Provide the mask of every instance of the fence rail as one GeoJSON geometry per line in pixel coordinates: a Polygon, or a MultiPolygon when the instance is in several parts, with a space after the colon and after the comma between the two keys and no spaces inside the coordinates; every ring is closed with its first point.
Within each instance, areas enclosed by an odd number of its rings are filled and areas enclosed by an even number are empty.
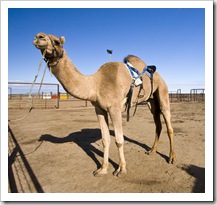
{"type": "Polygon", "coordinates": [[[205,101],[205,94],[169,94],[170,102],[185,102],[196,101],[201,102],[205,101]]]}
{"type": "MultiPolygon", "coordinates": [[[[86,107],[93,106],[89,101],[81,100],[75,98],[71,96],[66,93],[59,93],[59,84],[55,84],[43,83],[42,86],[38,83],[35,83],[35,90],[33,90],[33,94],[29,95],[28,91],[32,85],[31,83],[26,83],[8,82],[8,109],[27,109],[31,107],[39,109],[61,108],[63,109],[67,108],[86,107]],[[39,86],[41,87],[41,92],[37,94],[39,86]]],[[[181,88],[176,91],[170,91],[169,96],[170,102],[185,102],[196,101],[201,102],[205,101],[205,89],[191,89],[189,93],[181,93],[181,88]]]]}
{"type": "MultiPolygon", "coordinates": [[[[31,107],[39,109],[44,109],[59,108],[64,109],[69,108],[84,107],[88,107],[92,106],[91,102],[85,100],[81,100],[71,97],[67,99],[56,99],[38,98],[34,98],[30,99],[21,95],[17,96],[12,95],[8,97],[8,108],[11,109],[27,109],[31,107]]],[[[204,102],[205,98],[205,94],[183,94],[171,93],[169,94],[170,102],[193,102],[191,101],[200,102],[204,102]]]]}
{"type": "Polygon", "coordinates": [[[181,93],[181,89],[176,90],[178,91],[171,92],[173,91],[169,92],[170,103],[171,102],[183,102],[196,101],[201,102],[205,101],[205,89],[192,89],[191,88],[190,93],[181,93]]]}

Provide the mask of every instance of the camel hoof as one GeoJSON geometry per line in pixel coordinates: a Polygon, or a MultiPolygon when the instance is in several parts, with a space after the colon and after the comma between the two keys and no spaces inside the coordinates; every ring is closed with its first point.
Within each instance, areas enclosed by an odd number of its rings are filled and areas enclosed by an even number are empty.
{"type": "Polygon", "coordinates": [[[99,169],[95,171],[94,170],[93,175],[96,177],[101,177],[107,174],[107,171],[105,170],[99,169]]]}
{"type": "Polygon", "coordinates": [[[113,172],[113,175],[119,177],[127,174],[127,172],[126,168],[118,168],[117,170],[113,172]]]}
{"type": "Polygon", "coordinates": [[[174,151],[170,153],[169,156],[169,162],[167,163],[171,164],[175,164],[176,160],[176,156],[174,152],[174,151]]]}
{"type": "Polygon", "coordinates": [[[146,151],[145,154],[150,155],[152,155],[156,153],[156,151],[150,150],[148,151],[146,151]]]}
{"type": "Polygon", "coordinates": [[[176,162],[176,157],[170,157],[169,160],[169,164],[175,164],[176,162]]]}

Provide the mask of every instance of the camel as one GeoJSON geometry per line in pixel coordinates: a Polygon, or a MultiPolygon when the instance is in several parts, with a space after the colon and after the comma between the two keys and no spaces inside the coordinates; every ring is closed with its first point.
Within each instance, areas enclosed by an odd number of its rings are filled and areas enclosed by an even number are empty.
{"type": "MultiPolygon", "coordinates": [[[[52,69],[52,73],[62,85],[65,90],[71,95],[77,98],[90,101],[93,105],[99,122],[102,137],[103,153],[103,161],[100,168],[94,171],[94,176],[100,176],[107,174],[109,154],[110,138],[110,134],[108,122],[108,116],[110,116],[114,129],[116,145],[118,149],[119,159],[119,167],[112,173],[116,176],[127,173],[125,157],[124,156],[124,140],[122,124],[122,113],[126,106],[127,96],[132,82],[132,78],[124,62],[108,62],[101,66],[95,74],[91,75],[85,75],[81,74],[71,61],[63,47],[65,40],[63,36],[59,38],[53,35],[47,34],[40,32],[35,37],[33,43],[37,49],[39,49],[44,56],[49,68],[52,69]]],[[[132,105],[147,100],[150,109],[153,116],[156,127],[154,145],[146,154],[150,154],[156,153],[159,139],[162,127],[160,118],[160,114],[162,114],[164,118],[170,143],[169,163],[174,163],[176,159],[173,142],[173,129],[171,123],[171,117],[168,90],[167,85],[159,74],[155,71],[153,79],[153,93],[149,99],[150,91],[150,80],[148,76],[144,74],[142,77],[143,79],[143,87],[142,94],[138,97],[139,87],[134,88],[132,100],[132,105]]],[[[129,55],[124,59],[125,63],[127,61],[141,72],[146,65],[141,59],[133,55],[129,55]]]]}

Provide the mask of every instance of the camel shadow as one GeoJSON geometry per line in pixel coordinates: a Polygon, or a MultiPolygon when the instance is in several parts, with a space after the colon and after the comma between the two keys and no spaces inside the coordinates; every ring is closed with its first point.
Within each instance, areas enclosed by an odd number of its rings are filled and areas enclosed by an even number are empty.
{"type": "MultiPolygon", "coordinates": [[[[151,150],[151,147],[150,147],[144,143],[139,142],[135,140],[131,139],[124,135],[124,140],[137,145],[143,148],[144,150],[145,148],[145,153],[151,150]]],[[[163,157],[168,164],[169,162],[169,157],[157,151],[155,152],[162,157],[162,159],[163,157]]],[[[114,137],[115,135],[114,131],[112,130],[110,130],[110,135],[114,137]]]]}
{"type": "MultiPolygon", "coordinates": [[[[145,148],[145,152],[147,155],[147,151],[148,153],[151,149],[152,148],[143,143],[141,143],[135,140],[133,140],[125,136],[124,135],[125,140],[129,142],[133,143],[143,148],[144,150],[145,148]]],[[[158,151],[156,151],[156,154],[160,155],[163,159],[164,158],[167,163],[169,163],[169,157],[163,154],[158,151]]]]}
{"type": "MultiPolygon", "coordinates": [[[[38,141],[47,141],[49,142],[58,144],[59,143],[64,143],[73,142],[77,144],[94,162],[96,165],[98,170],[101,166],[101,164],[99,161],[96,156],[97,155],[102,158],[103,158],[103,152],[98,149],[94,146],[91,144],[101,139],[101,130],[99,129],[82,129],[81,131],[72,133],[65,137],[59,137],[48,134],[45,134],[40,137],[38,141]]],[[[146,152],[150,150],[151,148],[145,144],[129,138],[126,136],[124,136],[124,140],[137,145],[143,148],[146,152]]],[[[109,158],[109,163],[113,166],[115,170],[118,168],[118,164],[109,158]]],[[[165,155],[158,152],[156,153],[158,154],[162,157],[168,162],[169,158],[165,155]]],[[[115,135],[114,131],[110,129],[110,135],[114,137],[115,135]]]]}
{"type": "MultiPolygon", "coordinates": [[[[53,143],[64,143],[73,142],[77,144],[94,162],[96,165],[98,170],[101,166],[101,164],[98,160],[96,156],[97,155],[103,158],[103,152],[98,149],[94,146],[91,144],[101,139],[101,133],[100,129],[82,129],[81,131],[72,133],[65,137],[58,137],[47,134],[42,135],[39,139],[39,141],[47,141],[53,143]]],[[[109,163],[113,166],[115,170],[118,168],[118,164],[109,158],[109,163]]]]}
{"type": "Polygon", "coordinates": [[[187,173],[195,178],[195,182],[194,186],[192,190],[193,193],[205,193],[205,168],[196,166],[194,165],[188,165],[181,167],[181,169],[187,172],[187,173]]]}

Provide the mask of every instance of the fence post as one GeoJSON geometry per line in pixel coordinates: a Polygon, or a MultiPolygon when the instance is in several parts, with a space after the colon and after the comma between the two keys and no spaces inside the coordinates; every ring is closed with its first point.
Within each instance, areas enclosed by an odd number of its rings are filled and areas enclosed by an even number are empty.
{"type": "Polygon", "coordinates": [[[181,102],[182,101],[181,98],[181,89],[178,89],[177,92],[177,101],[181,102]]]}
{"type": "Polygon", "coordinates": [[[57,84],[57,101],[56,108],[59,108],[59,103],[60,95],[59,88],[59,84],[57,84]]]}
{"type": "Polygon", "coordinates": [[[7,88],[10,90],[10,96],[9,94],[10,98],[8,99],[12,99],[12,88],[10,87],[7,88]]]}

